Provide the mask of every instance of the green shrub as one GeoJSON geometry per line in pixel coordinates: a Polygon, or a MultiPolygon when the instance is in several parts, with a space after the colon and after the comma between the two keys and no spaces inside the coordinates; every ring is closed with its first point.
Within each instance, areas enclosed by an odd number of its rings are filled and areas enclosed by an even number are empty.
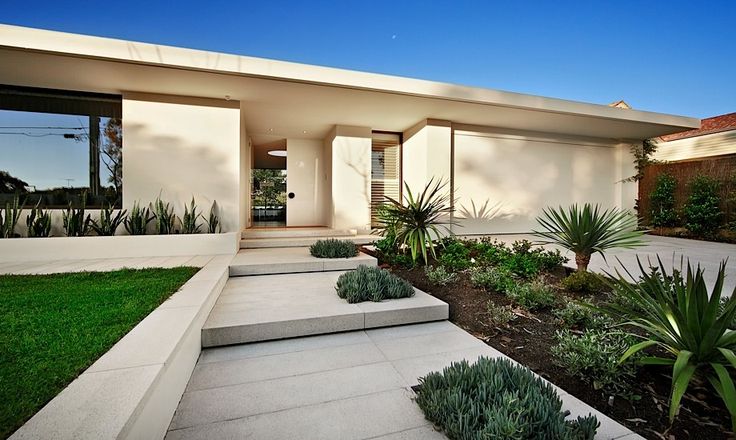
{"type": "Polygon", "coordinates": [[[692,179],[689,185],[690,194],[684,207],[685,223],[686,228],[691,232],[696,235],[708,237],[714,235],[720,224],[722,213],[719,206],[720,199],[718,193],[720,185],[718,181],[707,176],[699,175],[692,179]]]}
{"type": "Polygon", "coordinates": [[[553,313],[560,321],[565,328],[586,329],[598,329],[606,327],[613,324],[607,316],[596,310],[589,305],[566,298],[564,306],[553,311],[553,313]]]}
{"type": "Polygon", "coordinates": [[[131,208],[130,214],[124,221],[124,226],[127,232],[131,235],[146,235],[147,225],[155,218],[151,214],[149,208],[141,208],[137,200],[131,208]]]}
{"type": "Polygon", "coordinates": [[[336,290],[339,297],[345,299],[350,303],[356,303],[366,301],[372,301],[377,302],[386,299],[393,299],[410,297],[414,295],[414,290],[409,282],[392,274],[385,270],[375,267],[360,265],[356,270],[344,273],[337,279],[336,290]]]}
{"type": "Polygon", "coordinates": [[[502,242],[487,237],[483,237],[471,245],[471,252],[477,254],[476,260],[480,263],[483,264],[495,266],[506,260],[511,254],[511,250],[502,242]]]}
{"type": "Polygon", "coordinates": [[[534,281],[532,282],[515,284],[505,292],[507,296],[520,306],[530,311],[540,310],[548,307],[554,304],[556,297],[553,289],[542,281],[534,281]]]}
{"type": "Polygon", "coordinates": [[[382,228],[382,235],[395,234],[395,240],[398,245],[407,247],[414,262],[421,256],[425,264],[428,260],[428,253],[436,259],[436,245],[442,234],[440,230],[450,231],[447,227],[451,222],[449,216],[452,211],[450,195],[444,191],[448,184],[430,179],[421,193],[414,195],[407,184],[405,184],[405,204],[398,200],[385,196],[388,202],[385,216],[391,219],[391,224],[382,228]]]}
{"type": "Polygon", "coordinates": [[[189,205],[184,205],[184,213],[181,220],[182,226],[182,234],[196,234],[200,232],[201,226],[197,224],[197,220],[201,217],[201,213],[197,212],[197,207],[195,203],[194,196],[189,205]]]}
{"type": "Polygon", "coordinates": [[[320,258],[350,258],[358,255],[358,249],[354,242],[349,240],[327,239],[325,240],[319,240],[310,247],[310,254],[315,257],[320,258]]]}
{"type": "Polygon", "coordinates": [[[119,210],[114,216],[113,213],[114,209],[110,204],[108,207],[104,207],[100,212],[100,218],[97,220],[92,220],[91,228],[92,228],[98,236],[114,236],[119,226],[124,223],[127,211],[125,210],[119,210]]]}
{"type": "Polygon", "coordinates": [[[652,225],[656,227],[667,227],[676,226],[678,222],[678,217],[675,208],[675,191],[677,183],[676,179],[670,174],[666,173],[657,175],[653,191],[650,193],[651,215],[652,225]]]}
{"type": "Polygon", "coordinates": [[[596,293],[607,290],[607,286],[600,276],[591,272],[585,271],[577,271],[562,280],[561,285],[564,289],[572,292],[589,293],[596,293]]]}
{"type": "Polygon", "coordinates": [[[441,372],[433,372],[419,379],[420,385],[416,401],[427,419],[442,429],[449,439],[568,439],[572,440],[593,439],[599,423],[594,416],[579,417],[575,420],[566,421],[569,411],[562,411],[562,401],[552,386],[527,369],[503,358],[492,359],[481,357],[472,365],[465,360],[453,363],[441,372]]]}
{"type": "Polygon", "coordinates": [[[528,279],[536,276],[541,272],[553,270],[568,261],[558,250],[550,251],[540,247],[534,247],[530,241],[526,240],[515,241],[509,249],[504,243],[489,239],[483,239],[471,245],[471,253],[477,254],[477,261],[482,265],[500,266],[517,276],[528,279]]]}
{"type": "Polygon", "coordinates": [[[589,329],[580,334],[575,334],[568,330],[563,330],[556,333],[557,344],[551,347],[551,351],[554,362],[561,367],[569,374],[593,385],[595,389],[626,397],[632,397],[629,391],[629,385],[635,375],[635,368],[633,362],[619,363],[621,357],[628,347],[636,343],[637,339],[626,332],[589,329]]]}
{"type": "Polygon", "coordinates": [[[49,211],[45,211],[40,207],[41,199],[40,197],[38,203],[30,211],[26,218],[27,233],[29,237],[47,237],[50,235],[51,227],[51,216],[49,211]]]}
{"type": "Polygon", "coordinates": [[[443,266],[439,266],[435,267],[431,266],[425,266],[425,273],[429,281],[434,284],[444,286],[454,282],[457,280],[457,274],[450,272],[443,266]]]}
{"type": "Polygon", "coordinates": [[[509,305],[497,305],[492,301],[487,302],[487,312],[488,318],[491,324],[495,326],[505,327],[513,320],[517,319],[517,315],[513,311],[512,307],[509,305]]]}
{"type": "Polygon", "coordinates": [[[605,258],[605,251],[614,248],[631,248],[645,244],[642,239],[643,231],[636,230],[638,223],[637,218],[630,213],[613,208],[608,210],[601,210],[600,206],[586,203],[581,210],[576,203],[567,208],[545,208],[542,215],[536,219],[542,227],[543,231],[534,231],[534,234],[544,239],[545,243],[558,245],[575,253],[577,269],[586,272],[591,256],[595,253],[599,253],[605,258]]]}
{"type": "Polygon", "coordinates": [[[163,202],[159,196],[153,204],[151,210],[153,213],[155,221],[155,229],[157,234],[161,235],[172,234],[176,233],[175,226],[177,217],[174,213],[174,208],[167,202],[163,202]]]}
{"type": "Polygon", "coordinates": [[[470,250],[463,242],[452,239],[447,239],[442,242],[443,246],[439,256],[438,261],[442,266],[451,271],[460,271],[466,269],[471,266],[470,250]]]}
{"type": "Polygon", "coordinates": [[[19,196],[17,193],[11,201],[6,202],[4,211],[0,210],[0,238],[12,238],[20,236],[15,231],[19,219],[25,203],[19,201],[19,196]]]}
{"type": "Polygon", "coordinates": [[[70,201],[67,209],[63,213],[63,225],[65,232],[68,237],[84,236],[88,234],[92,225],[92,219],[88,213],[85,217],[86,199],[86,193],[81,193],[80,208],[74,208],[72,202],[70,201]]]}
{"type": "Polygon", "coordinates": [[[470,277],[470,280],[473,286],[501,293],[504,293],[515,285],[516,282],[509,271],[503,268],[495,267],[480,267],[472,270],[470,277]]]}
{"type": "Polygon", "coordinates": [[[669,275],[660,259],[658,275],[644,273],[639,283],[631,284],[623,274],[615,281],[619,289],[627,294],[637,306],[632,310],[612,303],[602,308],[616,319],[627,320],[628,324],[637,327],[642,336],[641,342],[631,345],[622,357],[622,361],[641,351],[656,346],[666,357],[657,356],[642,358],[641,363],[672,366],[672,387],[669,414],[670,421],[674,421],[681,399],[695,374],[706,377],[725,404],[731,416],[732,430],[736,430],[736,393],[733,380],[733,373],[736,368],[736,333],[729,329],[736,316],[736,287],[729,298],[722,306],[721,301],[725,272],[725,261],[720,264],[714,287],[710,293],[705,281],[702,269],[698,266],[694,271],[688,260],[686,276],[669,275]]]}

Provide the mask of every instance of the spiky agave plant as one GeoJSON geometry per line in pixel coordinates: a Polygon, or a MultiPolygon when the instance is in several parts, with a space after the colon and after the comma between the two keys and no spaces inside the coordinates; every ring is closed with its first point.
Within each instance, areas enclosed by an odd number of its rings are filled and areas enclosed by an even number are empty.
{"type": "Polygon", "coordinates": [[[40,206],[42,199],[40,198],[36,205],[32,208],[26,218],[27,233],[29,237],[47,237],[50,235],[51,227],[51,217],[49,212],[43,210],[40,206]]]}
{"type": "Polygon", "coordinates": [[[662,261],[658,258],[659,270],[646,272],[638,259],[639,268],[643,274],[638,283],[631,284],[632,275],[624,269],[628,278],[618,271],[613,284],[631,300],[630,306],[615,304],[604,305],[601,309],[614,317],[638,328],[643,335],[643,341],[629,347],[620,360],[624,362],[634,354],[652,347],[658,347],[669,353],[669,357],[654,356],[641,358],[640,362],[645,364],[672,366],[672,376],[669,418],[673,422],[682,398],[694,376],[699,374],[707,379],[724,402],[731,416],[732,430],[736,432],[736,390],[733,380],[733,374],[736,369],[736,332],[728,329],[736,315],[736,287],[725,302],[721,304],[726,262],[721,262],[713,289],[709,292],[700,266],[694,269],[687,261],[686,278],[667,273],[662,261]]]}
{"type": "Polygon", "coordinates": [[[556,208],[548,207],[543,210],[543,214],[536,219],[543,229],[542,231],[533,231],[533,234],[541,238],[541,244],[556,244],[575,253],[578,270],[586,271],[592,255],[599,252],[605,261],[605,251],[614,248],[633,248],[645,244],[641,238],[644,232],[636,229],[637,225],[637,218],[628,212],[614,208],[604,210],[598,205],[592,205],[586,202],[581,209],[578,205],[574,204],[566,209],[562,207],[556,208]]]}
{"type": "Polygon", "coordinates": [[[25,201],[21,202],[18,194],[16,194],[11,201],[6,202],[4,210],[4,216],[2,211],[0,211],[0,237],[5,238],[12,238],[17,236],[15,230],[22,211],[24,207],[25,201]]]}
{"type": "Polygon", "coordinates": [[[218,206],[216,201],[214,201],[209,212],[209,217],[205,220],[207,227],[208,233],[220,233],[222,230],[222,225],[221,227],[218,211],[219,211],[218,206]]]}
{"type": "Polygon", "coordinates": [[[74,208],[72,203],[70,200],[67,210],[63,214],[63,225],[66,235],[69,237],[86,236],[91,228],[92,220],[90,215],[86,213],[86,192],[82,192],[80,199],[80,208],[74,208]]]}
{"type": "Polygon", "coordinates": [[[174,209],[170,203],[162,201],[159,196],[154,203],[151,210],[156,221],[155,225],[157,234],[161,235],[170,234],[174,234],[175,232],[176,215],[174,213],[174,209]]]}
{"type": "Polygon", "coordinates": [[[441,230],[449,231],[448,226],[453,223],[449,217],[452,211],[450,194],[445,191],[448,183],[432,178],[420,193],[415,196],[405,182],[406,198],[406,204],[384,195],[388,202],[387,209],[394,222],[393,227],[397,244],[408,247],[414,262],[421,256],[426,264],[428,260],[428,252],[436,258],[435,246],[441,237],[441,230]]]}
{"type": "Polygon", "coordinates": [[[201,226],[197,224],[197,220],[201,217],[201,213],[197,212],[197,207],[195,203],[194,196],[189,205],[184,205],[184,213],[181,220],[182,224],[182,233],[187,234],[195,234],[200,232],[201,226]]]}
{"type": "Polygon", "coordinates": [[[100,212],[100,216],[99,220],[93,220],[91,227],[99,236],[114,236],[120,225],[123,224],[126,218],[127,210],[118,210],[118,212],[114,214],[114,208],[111,204],[106,207],[103,207],[100,212]]]}
{"type": "Polygon", "coordinates": [[[155,218],[147,207],[142,208],[137,200],[131,208],[130,215],[124,219],[124,226],[127,232],[131,235],[145,235],[148,224],[155,218]]]}

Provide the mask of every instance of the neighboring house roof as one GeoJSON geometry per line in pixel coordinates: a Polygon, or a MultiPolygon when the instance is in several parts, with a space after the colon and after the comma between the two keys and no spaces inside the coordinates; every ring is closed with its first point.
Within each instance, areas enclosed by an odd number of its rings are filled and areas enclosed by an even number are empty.
{"type": "Polygon", "coordinates": [[[736,112],[732,113],[716,116],[710,118],[702,119],[700,128],[673,134],[661,136],[660,139],[665,142],[711,134],[725,131],[736,130],[736,112]]]}
{"type": "Polygon", "coordinates": [[[624,109],[632,109],[632,107],[627,103],[623,100],[621,100],[608,104],[611,107],[621,108],[624,109]]]}

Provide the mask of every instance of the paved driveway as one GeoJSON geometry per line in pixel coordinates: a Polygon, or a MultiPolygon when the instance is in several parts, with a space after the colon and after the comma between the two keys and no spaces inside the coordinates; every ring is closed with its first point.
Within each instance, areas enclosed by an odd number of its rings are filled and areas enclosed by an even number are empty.
{"type": "MultiPolygon", "coordinates": [[[[616,267],[621,271],[623,266],[630,271],[633,275],[637,277],[641,274],[636,261],[637,255],[646,267],[648,259],[656,265],[658,255],[669,271],[674,267],[680,268],[680,260],[683,256],[685,261],[690,260],[692,264],[699,264],[704,269],[706,281],[712,286],[714,282],[720,262],[728,258],[724,288],[724,294],[730,295],[736,287],[736,245],[685,239],[647,235],[645,239],[647,243],[645,246],[633,249],[618,249],[607,252],[606,261],[599,255],[594,255],[589,266],[590,270],[602,273],[606,272],[615,273],[616,267]]],[[[499,235],[494,237],[508,243],[521,239],[536,240],[533,235],[499,235]]],[[[574,255],[570,252],[563,251],[570,259],[569,265],[574,268],[574,255]]]]}

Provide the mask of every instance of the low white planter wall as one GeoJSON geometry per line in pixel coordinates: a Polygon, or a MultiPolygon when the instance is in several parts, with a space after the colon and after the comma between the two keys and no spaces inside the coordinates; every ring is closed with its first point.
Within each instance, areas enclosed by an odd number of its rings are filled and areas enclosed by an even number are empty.
{"type": "Polygon", "coordinates": [[[0,262],[17,261],[34,261],[145,257],[198,255],[231,255],[237,253],[239,246],[239,232],[214,234],[185,234],[128,236],[57,237],[0,239],[0,262]]]}

